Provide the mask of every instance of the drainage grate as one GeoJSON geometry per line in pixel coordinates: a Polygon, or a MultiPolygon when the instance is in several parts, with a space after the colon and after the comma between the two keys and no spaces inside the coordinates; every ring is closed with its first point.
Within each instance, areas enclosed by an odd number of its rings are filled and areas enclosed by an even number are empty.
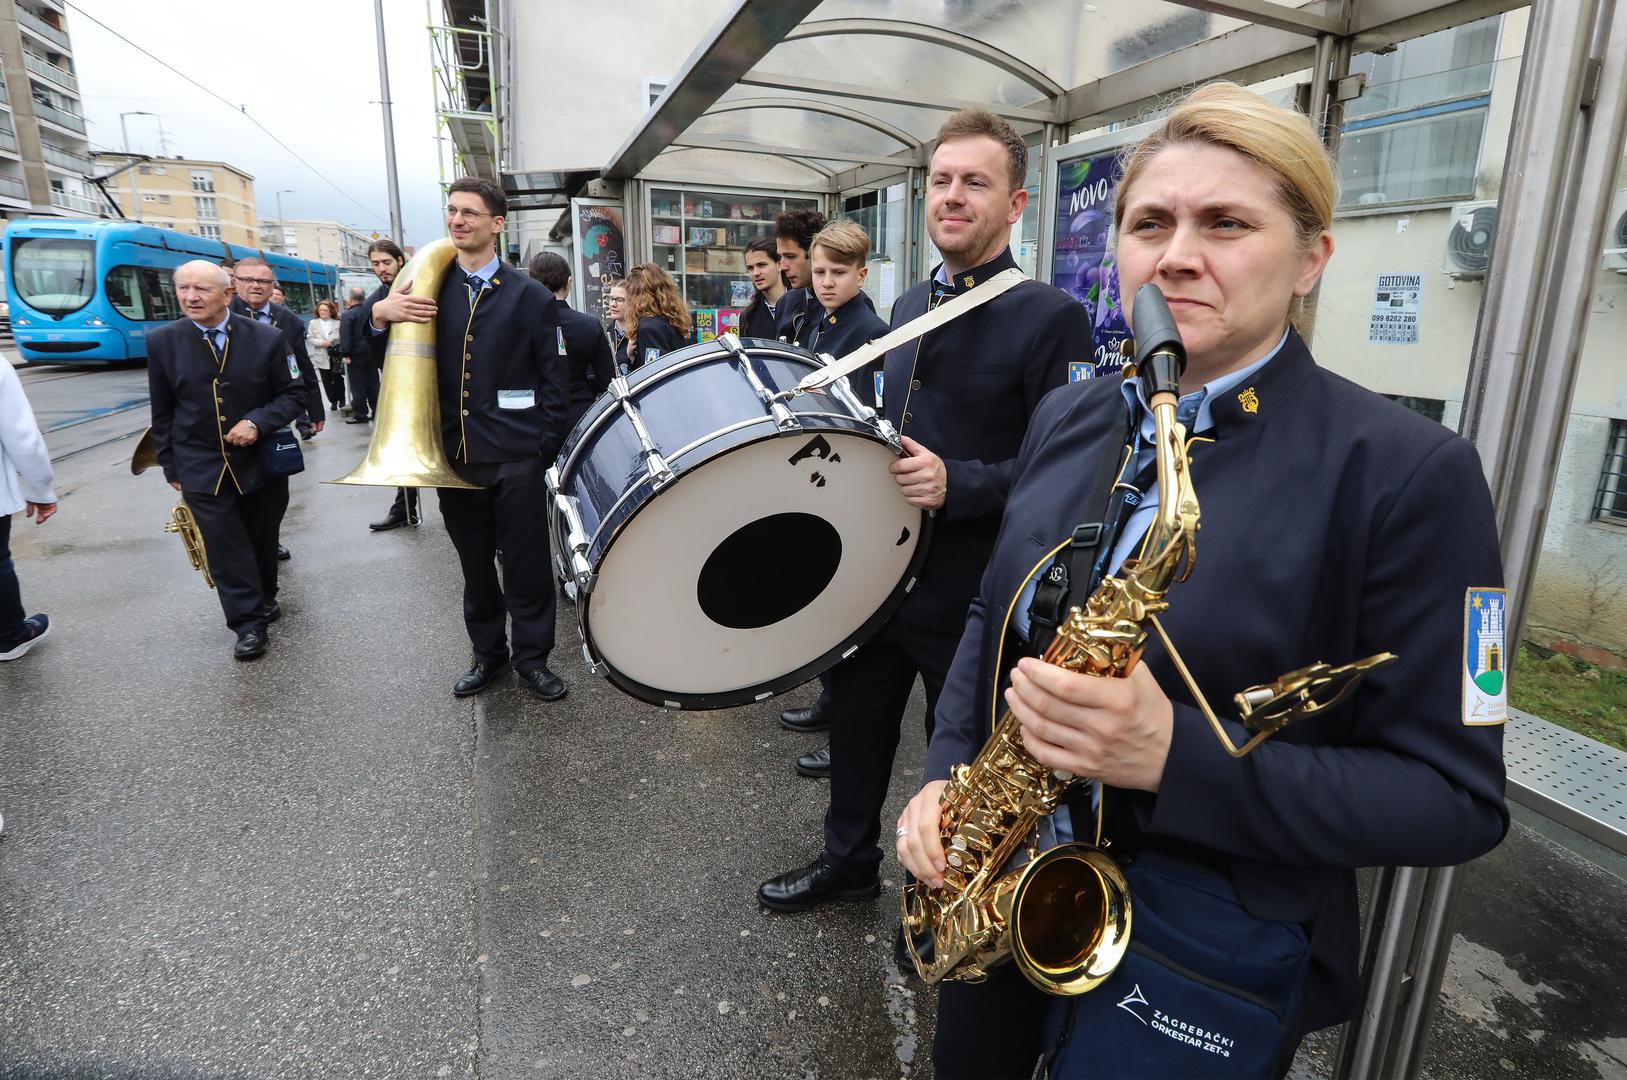
{"type": "Polygon", "coordinates": [[[1531,715],[1511,709],[1505,732],[1504,753],[1508,782],[1508,798],[1563,824],[1619,852],[1627,854],[1627,754],[1531,715]]]}

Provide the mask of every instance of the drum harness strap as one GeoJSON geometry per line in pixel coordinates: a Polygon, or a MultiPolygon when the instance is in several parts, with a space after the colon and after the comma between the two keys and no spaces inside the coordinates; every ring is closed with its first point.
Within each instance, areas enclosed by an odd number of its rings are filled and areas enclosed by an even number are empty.
{"type": "Polygon", "coordinates": [[[1012,268],[995,275],[973,288],[936,307],[802,379],[793,390],[776,395],[781,400],[803,393],[825,389],[840,379],[860,370],[892,349],[916,339],[995,298],[1026,280],[1020,269],[1012,268]]]}

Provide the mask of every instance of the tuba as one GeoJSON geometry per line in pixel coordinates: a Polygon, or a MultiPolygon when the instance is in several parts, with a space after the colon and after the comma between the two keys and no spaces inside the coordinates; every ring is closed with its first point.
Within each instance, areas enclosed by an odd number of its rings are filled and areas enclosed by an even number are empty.
{"type": "MultiPolygon", "coordinates": [[[[173,510],[171,520],[164,525],[164,532],[179,534],[193,568],[200,572],[207,586],[212,589],[216,586],[208,567],[205,542],[183,497],[173,510]]],[[[132,475],[138,475],[159,464],[150,426],[143,433],[132,456],[130,467],[132,475]]]]}
{"type": "MultiPolygon", "coordinates": [[[[435,323],[424,323],[400,322],[392,327],[386,349],[373,433],[365,459],[353,471],[329,483],[367,486],[478,489],[453,471],[445,454],[440,426],[435,350],[435,323]]],[[[435,298],[457,254],[451,240],[442,237],[425,246],[402,268],[395,282],[394,291],[410,290],[412,295],[435,298]]]]}
{"type": "MultiPolygon", "coordinates": [[[[1082,780],[1041,765],[1024,747],[1019,721],[1007,710],[973,763],[957,766],[941,797],[940,827],[947,865],[941,890],[911,880],[904,888],[901,904],[906,943],[923,980],[982,981],[992,967],[1010,960],[1038,988],[1054,995],[1078,995],[1098,986],[1113,973],[1129,947],[1133,914],[1128,880],[1102,844],[1071,842],[1038,851],[1038,826],[1082,780]],[[1020,868],[1007,869],[1019,854],[1027,856],[1020,868]]],[[[1160,290],[1149,284],[1137,291],[1134,310],[1138,360],[1125,377],[1139,377],[1153,414],[1159,506],[1138,557],[1124,562],[1117,577],[1106,577],[1082,606],[1071,610],[1043,655],[1045,662],[1099,677],[1126,678],[1140,660],[1150,630],[1156,630],[1201,710],[1232,757],[1241,757],[1288,723],[1338,705],[1367,672],[1394,661],[1387,652],[1337,668],[1318,663],[1241,692],[1236,698],[1244,725],[1257,734],[1237,748],[1189,675],[1158,619],[1170,586],[1186,579],[1193,565],[1200,510],[1191,482],[1185,427],[1174,418],[1186,353],[1160,290]]]]}

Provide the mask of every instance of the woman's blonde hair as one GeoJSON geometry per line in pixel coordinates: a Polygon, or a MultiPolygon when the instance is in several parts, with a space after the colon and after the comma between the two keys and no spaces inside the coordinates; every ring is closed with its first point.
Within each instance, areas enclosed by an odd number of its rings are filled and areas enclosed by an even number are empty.
{"type": "Polygon", "coordinates": [[[1174,107],[1157,130],[1140,141],[1123,161],[1115,205],[1115,226],[1121,227],[1130,191],[1153,158],[1168,146],[1197,143],[1226,147],[1257,163],[1274,176],[1277,198],[1293,219],[1298,242],[1307,249],[1322,232],[1330,230],[1337,196],[1336,176],[1331,158],[1306,115],[1272,104],[1253,92],[1231,82],[1213,82],[1193,90],[1174,107]]]}
{"type": "Polygon", "coordinates": [[[644,263],[632,267],[628,274],[622,320],[622,328],[636,350],[636,329],[640,319],[650,317],[662,318],[673,326],[681,336],[687,337],[691,329],[690,316],[679,294],[674,280],[660,267],[653,263],[644,263]]]}
{"type": "Polygon", "coordinates": [[[827,225],[814,237],[809,249],[810,256],[816,248],[824,247],[834,261],[853,266],[864,266],[870,250],[870,238],[864,229],[854,221],[847,219],[840,219],[827,225]]]}

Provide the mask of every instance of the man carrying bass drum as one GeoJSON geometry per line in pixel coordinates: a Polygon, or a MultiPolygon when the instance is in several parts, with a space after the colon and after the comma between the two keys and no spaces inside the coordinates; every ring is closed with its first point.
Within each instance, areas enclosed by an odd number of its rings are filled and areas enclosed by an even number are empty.
{"type": "MultiPolygon", "coordinates": [[[[1021,441],[1042,395],[1066,381],[1068,364],[1089,359],[1093,340],[1086,311],[1059,289],[1029,280],[884,357],[885,418],[900,432],[908,455],[891,465],[901,495],[912,505],[937,512],[931,549],[914,590],[879,634],[830,671],[831,797],[821,852],[813,861],[772,878],[758,889],[762,904],[778,911],[802,911],[830,901],[870,899],[879,895],[879,816],[886,797],[904,712],[918,674],[926,689],[925,731],[932,732],[936,704],[999,522],[1021,441]]],[[[956,113],[941,127],[929,170],[927,206],[928,233],[945,260],[932,277],[899,297],[891,318],[896,328],[939,304],[1017,266],[1008,247],[1011,225],[1020,219],[1028,198],[1023,186],[1028,154],[1022,138],[1007,122],[981,109],[956,113]]]]}
{"type": "MultiPolygon", "coordinates": [[[[1116,199],[1116,265],[1126,298],[1148,283],[1162,291],[1187,356],[1174,414],[1187,429],[1191,487],[1201,514],[1190,578],[1171,584],[1160,621],[1235,747],[1249,737],[1229,703],[1234,692],[1310,665],[1395,653],[1333,710],[1297,721],[1242,758],[1223,748],[1157,635],[1124,679],[1071,672],[1034,658],[1049,641],[1047,605],[1030,600],[1078,524],[1114,521],[1113,475],[1135,470],[1137,498],[1116,539],[1100,540],[1101,572],[1120,576],[1165,493],[1143,469],[1153,453],[1147,390],[1134,381],[1099,379],[1070,385],[1041,403],[1018,461],[1001,528],[942,694],[923,787],[897,822],[901,862],[932,890],[944,887],[939,801],[952,767],[972,761],[988,734],[991,702],[1014,713],[1024,746],[1042,767],[1098,781],[1046,820],[1059,840],[1105,834],[1130,886],[1131,941],[1102,985],[1073,997],[1045,995],[1004,964],[983,983],[940,982],[935,1068],[939,1077],[1029,1076],[1043,1051],[1050,1077],[1283,1077],[1305,1032],[1351,1018],[1359,1003],[1356,867],[1460,864],[1496,846],[1508,828],[1501,746],[1506,701],[1502,571],[1489,492],[1473,446],[1447,429],[1317,366],[1291,318],[1332,256],[1335,168],[1307,118],[1229,83],[1196,89],[1126,160],[1116,199]],[[958,1031],[1000,1032],[973,1045],[958,1031]]],[[[1082,604],[1093,582],[1072,580],[1066,602],[1082,604]]]]}

